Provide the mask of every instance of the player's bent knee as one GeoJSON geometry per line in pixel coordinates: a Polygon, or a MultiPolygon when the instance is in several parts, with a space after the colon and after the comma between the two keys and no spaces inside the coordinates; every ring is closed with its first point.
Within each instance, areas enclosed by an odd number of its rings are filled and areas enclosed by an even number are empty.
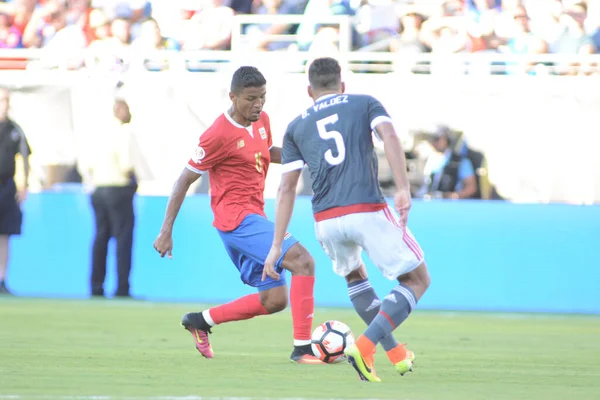
{"type": "Polygon", "coordinates": [[[279,299],[277,300],[272,302],[267,310],[272,314],[272,313],[276,313],[285,310],[288,304],[287,299],[279,299]]]}
{"type": "Polygon", "coordinates": [[[421,298],[428,288],[430,284],[431,279],[428,271],[425,262],[422,262],[416,269],[398,278],[399,283],[400,283],[411,288],[416,296],[417,300],[421,298]]]}
{"type": "Polygon", "coordinates": [[[279,312],[284,310],[287,306],[288,302],[287,297],[281,298],[283,297],[276,297],[278,298],[273,298],[267,299],[264,303],[263,301],[263,305],[267,311],[271,314],[279,312]]]}
{"type": "Polygon", "coordinates": [[[423,281],[423,285],[425,290],[427,290],[429,287],[431,283],[431,279],[429,273],[427,273],[426,276],[423,281]]]}
{"type": "Polygon", "coordinates": [[[283,263],[283,267],[288,270],[294,275],[305,276],[314,276],[315,264],[313,257],[310,254],[303,246],[297,243],[289,249],[284,258],[283,263]]]}
{"type": "Polygon", "coordinates": [[[346,275],[345,279],[346,279],[347,283],[350,283],[363,280],[368,279],[366,268],[364,264],[361,264],[360,267],[346,275]]]}
{"type": "Polygon", "coordinates": [[[430,275],[426,265],[424,261],[417,269],[416,279],[418,280],[418,284],[422,287],[423,291],[426,291],[430,285],[431,281],[430,275]]]}
{"type": "Polygon", "coordinates": [[[297,275],[308,276],[314,276],[315,272],[315,264],[314,260],[310,254],[306,251],[300,259],[298,264],[298,271],[297,275]]]}
{"type": "Polygon", "coordinates": [[[261,303],[270,314],[276,313],[282,311],[287,307],[288,303],[287,290],[287,286],[281,286],[260,293],[260,299],[261,303]]]}

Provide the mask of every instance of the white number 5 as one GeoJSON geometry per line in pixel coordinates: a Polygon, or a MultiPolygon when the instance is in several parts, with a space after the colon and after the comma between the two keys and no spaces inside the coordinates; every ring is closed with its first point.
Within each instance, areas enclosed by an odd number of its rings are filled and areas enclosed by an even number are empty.
{"type": "Polygon", "coordinates": [[[342,136],[340,132],[332,130],[333,131],[326,131],[326,125],[335,123],[339,120],[338,114],[333,114],[316,122],[318,131],[320,137],[325,140],[334,139],[338,154],[337,156],[333,156],[333,153],[331,149],[327,150],[324,155],[325,160],[330,164],[335,166],[340,164],[344,161],[345,157],[345,148],[342,136]]]}

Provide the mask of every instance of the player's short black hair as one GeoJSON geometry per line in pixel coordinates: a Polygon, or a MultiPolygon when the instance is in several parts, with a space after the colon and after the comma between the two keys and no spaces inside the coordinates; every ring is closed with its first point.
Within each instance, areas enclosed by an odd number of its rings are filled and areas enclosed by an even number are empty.
{"type": "Polygon", "coordinates": [[[309,83],[313,89],[336,89],[341,83],[341,67],[336,59],[328,57],[318,58],[313,61],[309,68],[309,83]]]}
{"type": "Polygon", "coordinates": [[[249,66],[242,66],[236,70],[232,78],[231,85],[231,92],[236,93],[241,92],[244,88],[253,87],[260,87],[266,85],[266,80],[262,73],[255,67],[249,66]]]}

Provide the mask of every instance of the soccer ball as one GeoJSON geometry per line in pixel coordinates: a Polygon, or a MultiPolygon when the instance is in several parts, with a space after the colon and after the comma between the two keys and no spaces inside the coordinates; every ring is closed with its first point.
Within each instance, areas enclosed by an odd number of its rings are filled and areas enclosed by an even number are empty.
{"type": "Polygon", "coordinates": [[[344,349],[348,346],[354,343],[354,336],[350,328],[345,324],[339,321],[333,320],[329,320],[316,327],[312,334],[311,341],[311,345],[314,355],[326,363],[337,363],[345,360],[344,349]]]}

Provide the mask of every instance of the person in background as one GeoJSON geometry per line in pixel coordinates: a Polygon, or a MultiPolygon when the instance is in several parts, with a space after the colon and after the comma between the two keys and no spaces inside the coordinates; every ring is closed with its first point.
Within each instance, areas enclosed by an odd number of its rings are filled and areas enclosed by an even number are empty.
{"type": "Polygon", "coordinates": [[[113,70],[118,71],[124,69],[127,61],[126,53],[129,47],[129,22],[121,19],[117,19],[111,22],[102,11],[98,9],[94,9],[90,14],[89,19],[89,26],[93,31],[95,39],[90,43],[86,57],[85,64],[88,69],[113,70]],[[116,33],[120,36],[113,36],[113,25],[116,33]]]}
{"type": "MultiPolygon", "coordinates": [[[[289,34],[296,31],[297,26],[293,24],[280,24],[276,23],[270,24],[254,24],[247,27],[246,33],[255,50],[266,51],[286,50],[293,42],[284,41],[274,41],[268,36],[273,35],[282,35],[289,34]]],[[[303,14],[306,5],[290,0],[286,1],[282,0],[261,0],[256,3],[254,14],[261,15],[299,15],[303,14]]]]}
{"type": "Polygon", "coordinates": [[[149,71],[161,71],[169,68],[169,57],[159,52],[161,50],[170,50],[175,51],[180,49],[179,43],[173,39],[163,37],[160,27],[156,20],[150,18],[142,23],[139,37],[133,41],[131,46],[132,54],[132,65],[142,67],[149,71]]]}
{"type": "Polygon", "coordinates": [[[425,167],[426,181],[424,188],[426,192],[423,196],[439,197],[451,199],[458,199],[481,198],[481,194],[478,188],[476,175],[472,162],[459,151],[454,150],[450,127],[441,124],[430,136],[430,143],[437,152],[430,156],[425,167]]]}
{"type": "MultiPolygon", "coordinates": [[[[526,9],[524,6],[517,6],[513,12],[513,29],[506,41],[506,45],[499,46],[498,51],[509,54],[542,54],[547,52],[548,48],[548,44],[531,30],[530,18],[526,9]]],[[[507,62],[507,74],[513,74],[524,73],[535,74],[538,64],[534,62],[507,62]]]]}
{"type": "MultiPolygon", "coordinates": [[[[580,55],[587,55],[592,54],[596,51],[592,36],[587,33],[585,27],[585,22],[588,12],[588,7],[586,2],[577,2],[565,8],[563,13],[559,19],[560,25],[564,28],[562,32],[554,42],[550,43],[549,49],[551,53],[557,54],[580,55]]],[[[557,67],[559,73],[567,75],[588,74],[592,71],[592,67],[589,62],[584,60],[581,62],[560,62],[557,67]]]]}
{"type": "Polygon", "coordinates": [[[30,21],[37,6],[37,0],[13,0],[9,2],[0,2],[0,13],[9,17],[11,28],[15,28],[16,32],[21,40],[26,28],[30,21]]]}
{"type": "Polygon", "coordinates": [[[140,32],[142,22],[147,19],[150,18],[153,12],[152,2],[148,0],[94,0],[90,3],[94,9],[102,10],[109,20],[121,19],[128,21],[128,43],[137,38],[140,32]]]}
{"type": "Polygon", "coordinates": [[[12,23],[11,18],[8,14],[0,13],[0,48],[21,48],[23,47],[21,34],[18,30],[12,23]]]}
{"type": "Polygon", "coordinates": [[[0,294],[11,294],[6,286],[5,281],[8,269],[9,253],[9,238],[13,235],[21,235],[22,215],[20,206],[26,197],[28,184],[30,147],[22,130],[17,124],[8,117],[10,93],[7,89],[1,87],[0,92],[0,294]],[[16,165],[15,158],[18,153],[23,157],[23,167],[24,187],[17,191],[14,177],[16,172],[16,165]]]}
{"type": "Polygon", "coordinates": [[[232,29],[234,21],[234,10],[227,6],[225,0],[210,0],[205,3],[201,9],[195,11],[193,15],[185,25],[183,33],[182,46],[182,50],[230,50],[232,29]]]}
{"type": "Polygon", "coordinates": [[[92,256],[91,291],[92,296],[105,296],[104,286],[109,239],[115,237],[117,244],[116,248],[118,287],[114,296],[121,297],[131,297],[129,280],[132,262],[132,252],[134,221],[134,210],[133,201],[137,186],[132,163],[131,152],[132,135],[129,126],[131,115],[127,102],[118,98],[114,103],[113,110],[115,118],[107,137],[103,137],[101,142],[94,149],[94,155],[88,167],[88,175],[95,189],[91,197],[95,220],[95,235],[93,243],[92,256]]]}
{"type": "Polygon", "coordinates": [[[252,12],[252,6],[253,0],[230,0],[229,3],[229,7],[233,9],[236,15],[239,14],[251,14],[252,12]]]}

